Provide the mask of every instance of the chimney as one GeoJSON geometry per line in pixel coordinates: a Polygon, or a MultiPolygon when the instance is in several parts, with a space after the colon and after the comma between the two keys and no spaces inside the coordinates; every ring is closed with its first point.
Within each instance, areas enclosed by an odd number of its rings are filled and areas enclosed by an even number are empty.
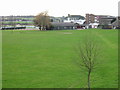
{"type": "Polygon", "coordinates": [[[68,14],[68,17],[70,17],[70,14],[68,14]]]}

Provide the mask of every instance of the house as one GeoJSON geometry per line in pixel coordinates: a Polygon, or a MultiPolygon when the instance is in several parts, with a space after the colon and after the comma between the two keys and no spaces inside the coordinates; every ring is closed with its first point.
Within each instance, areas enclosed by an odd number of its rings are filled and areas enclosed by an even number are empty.
{"type": "Polygon", "coordinates": [[[53,22],[63,22],[64,18],[65,17],[56,17],[50,16],[50,21],[53,22]]]}
{"type": "Polygon", "coordinates": [[[68,14],[68,16],[64,18],[64,21],[62,22],[69,22],[70,24],[70,22],[74,23],[83,24],[85,21],[85,17],[84,17],[80,15],[72,15],[68,14]]]}

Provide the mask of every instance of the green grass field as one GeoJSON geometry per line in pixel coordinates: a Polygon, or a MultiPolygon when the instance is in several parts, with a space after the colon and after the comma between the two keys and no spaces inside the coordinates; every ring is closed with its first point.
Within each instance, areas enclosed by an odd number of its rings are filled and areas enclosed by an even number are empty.
{"type": "Polygon", "coordinates": [[[87,76],[86,72],[81,69],[76,63],[76,60],[78,60],[75,49],[79,44],[79,42],[84,42],[87,38],[91,38],[95,39],[97,43],[101,46],[102,46],[102,53],[101,51],[102,56],[97,60],[101,63],[98,63],[96,69],[92,72],[91,81],[91,87],[94,88],[117,88],[118,86],[118,30],[109,30],[90,29],[86,30],[72,30],[40,31],[2,31],[3,39],[2,43],[3,47],[2,52],[3,60],[2,58],[3,70],[3,78],[2,82],[3,88],[86,88],[87,86],[87,76]]]}

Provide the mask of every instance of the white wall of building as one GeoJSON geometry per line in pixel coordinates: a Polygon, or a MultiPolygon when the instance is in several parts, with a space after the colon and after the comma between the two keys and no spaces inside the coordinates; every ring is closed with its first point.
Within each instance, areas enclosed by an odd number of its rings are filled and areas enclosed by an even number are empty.
{"type": "Polygon", "coordinates": [[[68,19],[63,21],[66,22],[71,22],[75,23],[82,24],[86,21],[81,19],[78,20],[67,18],[68,19]]]}

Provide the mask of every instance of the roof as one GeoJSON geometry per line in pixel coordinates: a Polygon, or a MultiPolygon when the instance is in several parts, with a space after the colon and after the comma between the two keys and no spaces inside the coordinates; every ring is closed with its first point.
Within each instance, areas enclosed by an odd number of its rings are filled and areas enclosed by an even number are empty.
{"type": "Polygon", "coordinates": [[[68,15],[68,17],[73,18],[85,19],[85,17],[80,15],[68,15]]]}
{"type": "Polygon", "coordinates": [[[95,16],[103,18],[101,17],[111,17],[111,18],[116,16],[104,15],[95,15],[95,16]]]}
{"type": "Polygon", "coordinates": [[[100,19],[115,19],[117,17],[103,17],[100,19]]]}
{"type": "Polygon", "coordinates": [[[51,24],[54,26],[75,26],[75,24],[73,23],[59,22],[52,22],[51,24]]]}

